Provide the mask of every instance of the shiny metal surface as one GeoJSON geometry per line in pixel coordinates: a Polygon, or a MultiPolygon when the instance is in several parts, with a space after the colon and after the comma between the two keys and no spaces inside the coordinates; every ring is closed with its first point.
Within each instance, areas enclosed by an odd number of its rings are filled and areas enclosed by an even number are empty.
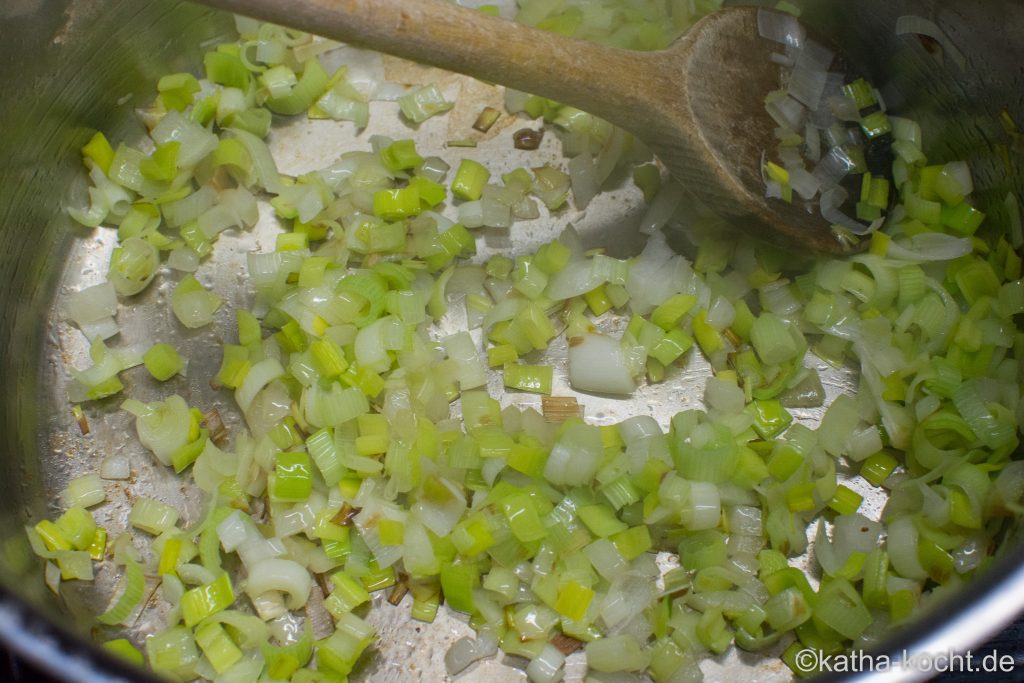
{"type": "MultiPolygon", "coordinates": [[[[0,106],[0,268],[0,387],[0,546],[0,592],[16,597],[45,616],[25,618],[46,632],[72,615],[76,631],[87,634],[93,614],[105,608],[116,574],[110,565],[99,570],[95,587],[79,582],[66,582],[61,605],[44,590],[37,561],[28,556],[21,525],[58,511],[56,496],[69,478],[94,470],[111,451],[124,450],[132,457],[132,480],[107,483],[109,503],[96,509],[97,521],[116,535],[135,496],[144,494],[181,505],[186,524],[200,512],[200,497],[141,448],[118,397],[87,408],[92,433],[81,436],[66,399],[69,366],[86,366],[87,342],[60,314],[66,294],[102,280],[113,237],[101,228],[88,236],[61,214],[60,203],[81,179],[77,148],[98,128],[112,139],[135,139],[142,133],[133,111],[149,99],[159,74],[195,65],[202,45],[228,33],[231,21],[187,3],[116,0],[70,1],[16,0],[0,6],[0,81],[7,89],[0,106]]],[[[809,2],[805,20],[851,55],[860,55],[890,104],[923,121],[928,153],[937,159],[966,158],[972,162],[980,195],[995,215],[1007,191],[1021,192],[1020,144],[1006,133],[996,118],[1004,108],[1024,122],[1023,48],[992,37],[1015,35],[1015,27],[1024,27],[1024,8],[1015,2],[978,4],[929,1],[809,2]],[[969,57],[962,67],[910,37],[896,37],[891,30],[897,16],[909,13],[934,18],[969,57]]],[[[240,425],[227,393],[212,390],[207,381],[220,363],[208,350],[233,335],[233,308],[248,301],[243,279],[246,250],[272,248],[277,224],[267,212],[252,233],[224,235],[196,276],[227,301],[210,327],[184,334],[166,305],[174,279],[162,271],[156,284],[119,311],[120,347],[154,340],[173,341],[190,361],[188,375],[159,390],[141,368],[124,373],[125,394],[148,401],[174,390],[203,410],[217,406],[231,428],[240,425]]],[[[480,106],[502,102],[496,88],[433,71],[429,76],[459,100],[449,117],[431,119],[414,131],[398,123],[393,103],[377,103],[370,129],[357,136],[347,124],[319,121],[292,123],[274,131],[271,143],[283,173],[300,173],[325,165],[348,149],[368,149],[372,133],[415,138],[419,147],[455,163],[462,155],[485,160],[497,172],[561,159],[559,143],[550,133],[537,153],[511,151],[510,133],[523,124],[505,116],[473,150],[444,147],[446,139],[465,136],[480,106]]],[[[965,607],[958,616],[941,604],[891,647],[936,649],[977,644],[1024,608],[1024,574],[1012,550],[986,579],[951,599],[965,607]]],[[[445,614],[429,627],[407,619],[408,604],[395,607],[376,604],[372,619],[383,637],[360,677],[374,681],[445,681],[443,654],[450,643],[471,631],[459,617],[445,614]]],[[[572,223],[589,246],[610,246],[614,255],[629,255],[642,244],[634,229],[643,210],[638,193],[625,185],[596,199],[586,210],[516,224],[511,234],[487,233],[480,256],[531,250],[572,223]]],[[[697,357],[662,386],[642,387],[630,402],[579,396],[589,420],[607,422],[648,413],[665,425],[672,413],[699,405],[708,366],[697,357]]],[[[708,681],[783,681],[791,674],[778,660],[732,651],[701,664],[708,681]]],[[[522,681],[526,675],[497,656],[468,670],[458,681],[522,681]]],[[[422,80],[424,68],[387,58],[387,79],[401,83],[422,80]]],[[[830,398],[854,385],[851,373],[821,364],[830,398]]],[[[127,631],[137,638],[159,626],[159,612],[148,613],[127,631]]],[[[556,395],[572,395],[559,364],[565,349],[549,350],[556,367],[556,395]]],[[[58,631],[51,642],[57,652],[82,647],[58,631]]],[[[582,680],[583,668],[579,654],[569,660],[567,680],[582,680]]],[[[458,329],[462,323],[453,306],[441,329],[458,329]]],[[[539,405],[539,398],[518,394],[506,398],[522,405],[539,405]]],[[[797,416],[813,425],[821,410],[804,410],[797,416]]],[[[21,648],[11,632],[0,627],[0,640],[21,648]]],[[[877,515],[885,501],[875,498],[868,505],[877,515]]],[[[601,324],[622,325],[611,317],[601,324]]]]}

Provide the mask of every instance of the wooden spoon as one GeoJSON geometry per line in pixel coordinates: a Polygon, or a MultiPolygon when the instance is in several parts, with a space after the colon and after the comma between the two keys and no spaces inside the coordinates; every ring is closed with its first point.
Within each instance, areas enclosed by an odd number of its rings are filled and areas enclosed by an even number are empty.
{"type": "Polygon", "coordinates": [[[760,238],[818,252],[847,253],[852,247],[836,238],[827,222],[818,214],[780,200],[767,200],[761,171],[762,153],[777,147],[773,121],[765,111],[764,96],[779,85],[779,67],[769,59],[776,45],[758,35],[756,7],[730,8],[704,17],[665,51],[641,52],[607,47],[554,34],[455,5],[445,0],[200,0],[205,4],[489,81],[572,105],[605,119],[633,133],[653,150],[682,186],[731,223],[760,238]]]}

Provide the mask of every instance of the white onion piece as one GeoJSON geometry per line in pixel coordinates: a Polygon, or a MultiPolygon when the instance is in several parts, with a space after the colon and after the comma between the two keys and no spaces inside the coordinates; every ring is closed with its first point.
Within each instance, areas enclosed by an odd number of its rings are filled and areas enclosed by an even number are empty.
{"type": "Polygon", "coordinates": [[[908,34],[923,35],[933,38],[942,46],[944,55],[948,55],[961,71],[965,70],[967,61],[964,54],[939,27],[936,23],[923,17],[914,15],[904,15],[897,18],[895,25],[895,34],[899,36],[908,34]]]}
{"type": "Polygon", "coordinates": [[[116,252],[119,256],[116,260],[112,259],[108,275],[108,279],[120,296],[131,296],[140,292],[146,288],[155,276],[160,264],[159,250],[151,243],[139,237],[132,237],[123,241],[116,252]]]}
{"type": "Polygon", "coordinates": [[[637,344],[621,344],[624,361],[627,371],[631,377],[641,377],[645,371],[647,359],[647,352],[644,346],[637,344]]]}
{"type": "Polygon", "coordinates": [[[824,155],[814,169],[813,174],[819,181],[822,189],[829,189],[834,187],[853,170],[854,165],[847,155],[840,148],[834,148],[824,155]]]}
{"type": "Polygon", "coordinates": [[[633,139],[631,135],[620,128],[616,127],[611,130],[610,138],[601,148],[594,161],[598,186],[602,185],[608,178],[629,150],[633,139]]]}
{"type": "Polygon", "coordinates": [[[176,161],[179,168],[188,168],[194,166],[217,148],[219,141],[217,136],[209,131],[203,126],[193,121],[182,113],[172,109],[163,116],[151,132],[151,136],[158,145],[174,141],[178,142],[180,146],[176,161]]]}
{"type": "Polygon", "coordinates": [[[713,376],[707,379],[704,394],[704,402],[712,409],[729,414],[741,413],[745,405],[745,397],[744,390],[738,386],[734,381],[720,380],[713,376]]]}
{"type": "Polygon", "coordinates": [[[118,302],[116,292],[113,285],[108,281],[80,290],[69,295],[66,306],[66,316],[80,326],[86,323],[92,323],[105,320],[116,315],[118,302]]]}
{"type": "Polygon", "coordinates": [[[388,136],[378,134],[370,136],[369,140],[373,154],[378,155],[382,151],[394,143],[394,139],[388,136]]]}
{"type": "Polygon", "coordinates": [[[438,477],[435,481],[443,486],[451,494],[443,503],[429,500],[419,500],[412,506],[411,511],[428,529],[438,536],[445,537],[449,535],[461,516],[466,511],[466,502],[465,497],[460,489],[446,479],[438,477]]]}
{"type": "Polygon", "coordinates": [[[89,175],[95,187],[90,189],[89,193],[93,203],[105,208],[110,214],[117,218],[125,216],[131,207],[133,198],[123,187],[106,176],[101,168],[97,165],[91,169],[89,175]]]}
{"type": "MultiPolygon", "coordinates": [[[[794,191],[802,198],[808,200],[813,198],[819,190],[821,186],[821,180],[803,168],[795,168],[789,170],[790,174],[790,183],[794,191]]],[[[812,137],[815,141],[819,140],[816,129],[813,134],[806,139],[809,142],[812,137]]],[[[815,153],[814,157],[819,158],[819,154],[815,153]]]]}
{"type": "Polygon", "coordinates": [[[561,270],[552,275],[545,291],[545,295],[553,300],[562,300],[581,295],[591,291],[606,281],[597,271],[594,260],[588,259],[577,259],[571,261],[561,270]]]}
{"type": "Polygon", "coordinates": [[[333,73],[343,66],[346,68],[345,76],[346,82],[354,88],[365,101],[373,98],[380,84],[385,78],[383,59],[380,53],[347,45],[343,45],[321,55],[320,60],[328,73],[333,73]]]}
{"type": "Polygon", "coordinates": [[[445,292],[447,296],[475,294],[486,296],[484,285],[487,275],[483,267],[475,265],[464,265],[456,268],[448,282],[445,292]]]}
{"type": "Polygon", "coordinates": [[[254,597],[250,595],[250,599],[257,614],[261,620],[266,621],[277,618],[287,613],[287,608],[283,597],[279,591],[268,591],[254,597]]]}
{"type": "Polygon", "coordinates": [[[98,213],[92,216],[95,220],[96,226],[106,218],[108,213],[116,218],[120,218],[126,215],[132,205],[132,195],[124,188],[106,176],[101,168],[97,165],[91,169],[89,175],[94,187],[89,190],[91,203],[98,213]]]}
{"type": "MultiPolygon", "coordinates": [[[[788,170],[793,170],[804,167],[804,160],[800,150],[796,147],[785,146],[778,149],[778,157],[783,166],[788,170]]],[[[786,133],[791,133],[791,131],[786,133]]]]}
{"type": "Polygon", "coordinates": [[[848,194],[842,187],[835,187],[823,192],[820,201],[820,212],[823,218],[831,224],[840,226],[857,235],[863,235],[869,233],[871,228],[840,211],[838,207],[846,200],[848,194]]]}
{"type": "Polygon", "coordinates": [[[853,552],[868,553],[878,545],[883,527],[881,523],[873,521],[859,514],[838,516],[834,523],[831,540],[827,536],[824,522],[819,523],[814,549],[815,556],[821,566],[828,574],[833,575],[845,564],[853,552]]]}
{"type": "Polygon", "coordinates": [[[919,422],[933,413],[941,407],[941,400],[938,396],[932,395],[926,395],[917,402],[914,407],[914,413],[915,417],[919,422]]]}
{"type": "Polygon", "coordinates": [[[361,161],[359,157],[351,154],[345,154],[338,161],[331,165],[321,169],[316,172],[326,185],[333,190],[338,191],[341,187],[343,182],[353,175],[361,167],[361,161]]]}
{"type": "Polygon", "coordinates": [[[952,551],[951,553],[955,570],[960,574],[964,574],[979,567],[986,555],[979,543],[978,539],[972,538],[962,545],[952,551]]]}
{"type": "Polygon", "coordinates": [[[136,429],[141,443],[152,452],[163,465],[171,465],[171,455],[187,442],[191,417],[188,405],[181,396],[173,394],[164,401],[147,404],[126,403],[125,408],[136,415],[136,429]]]}
{"type": "Polygon", "coordinates": [[[973,181],[970,168],[966,161],[959,160],[947,163],[943,168],[942,175],[948,176],[949,180],[948,183],[954,191],[962,197],[973,193],[974,189],[973,181]]]}
{"type": "Polygon", "coordinates": [[[391,366],[391,360],[387,353],[395,345],[388,342],[396,335],[400,336],[404,334],[401,324],[394,316],[386,316],[376,320],[359,330],[355,340],[354,349],[356,359],[360,366],[376,372],[383,372],[391,366]]]}
{"type": "Polygon", "coordinates": [[[381,542],[378,525],[381,520],[386,519],[400,522],[404,525],[408,514],[405,510],[380,498],[374,497],[368,499],[363,505],[362,509],[353,519],[355,524],[379,566],[386,567],[398,562],[402,558],[403,550],[401,545],[385,545],[381,542]]]}
{"type": "Polygon", "coordinates": [[[626,449],[626,458],[629,463],[629,470],[631,474],[636,474],[643,470],[644,465],[650,460],[655,459],[667,463],[673,462],[665,439],[655,438],[644,438],[629,444],[626,449]]]}
{"type": "Polygon", "coordinates": [[[195,329],[210,324],[215,313],[222,304],[222,300],[210,291],[203,289],[184,292],[176,291],[172,299],[172,309],[175,315],[184,326],[190,329],[195,329]]]}
{"type": "Polygon", "coordinates": [[[551,643],[546,643],[539,656],[535,658],[527,665],[526,672],[531,683],[556,683],[562,679],[564,674],[563,669],[566,657],[551,643]]]}
{"type": "Polygon", "coordinates": [[[1013,461],[1006,464],[1000,471],[996,478],[994,486],[999,498],[1004,504],[1019,505],[1024,495],[1024,461],[1013,461]]]}
{"type": "Polygon", "coordinates": [[[104,340],[111,338],[119,333],[120,329],[113,317],[108,317],[93,322],[85,323],[79,325],[80,329],[87,339],[95,340],[97,337],[104,340]]]}
{"type": "Polygon", "coordinates": [[[249,407],[244,413],[246,421],[253,436],[261,436],[270,430],[290,412],[292,401],[286,385],[281,380],[273,380],[264,389],[258,392],[249,407]]]}
{"type": "MultiPolygon", "coordinates": [[[[827,104],[828,98],[843,95],[843,87],[847,79],[847,74],[843,72],[830,71],[827,78],[822,101],[815,112],[816,116],[819,112],[831,115],[827,104]]],[[[826,128],[832,124],[832,120],[827,119],[819,127],[826,128]]]]}
{"type": "Polygon", "coordinates": [[[180,247],[172,250],[168,257],[167,263],[170,268],[180,271],[190,273],[194,273],[198,268],[200,260],[200,256],[192,249],[188,247],[180,247]]]}
{"type": "Polygon", "coordinates": [[[425,157],[416,174],[426,178],[434,182],[442,182],[450,169],[450,165],[439,157],[433,156],[425,157]]]}
{"type": "Polygon", "coordinates": [[[432,219],[439,234],[445,232],[450,228],[456,224],[456,222],[443,215],[433,211],[425,211],[420,215],[423,217],[432,219]]]}
{"type": "Polygon", "coordinates": [[[721,502],[717,486],[711,482],[690,481],[690,506],[681,513],[681,520],[686,527],[692,530],[701,530],[717,528],[721,519],[721,502]]]}
{"type": "Polygon", "coordinates": [[[643,234],[652,235],[658,232],[671,218],[680,204],[682,196],[678,186],[673,182],[667,182],[656,194],[647,209],[639,224],[638,231],[643,234]]]}
{"type": "Polygon", "coordinates": [[[317,516],[326,504],[326,500],[321,493],[314,491],[306,502],[296,504],[286,511],[277,513],[274,518],[274,532],[277,537],[283,539],[296,534],[304,532],[315,524],[317,516]]]}
{"type": "Polygon", "coordinates": [[[830,66],[834,56],[833,52],[813,41],[808,40],[800,53],[789,79],[788,88],[789,95],[812,110],[817,109],[826,85],[830,66]]]}
{"type": "Polygon", "coordinates": [[[251,227],[259,220],[259,210],[254,196],[249,191],[242,187],[222,191],[219,196],[218,203],[228,207],[237,217],[245,227],[251,227]]]}
{"type": "Polygon", "coordinates": [[[814,557],[818,564],[826,574],[832,576],[843,564],[835,547],[828,537],[824,520],[819,520],[813,548],[814,557]]]}
{"type": "Polygon", "coordinates": [[[239,34],[244,36],[249,35],[258,35],[260,24],[259,20],[235,14],[234,19],[236,30],[239,34]]]}
{"type": "Polygon", "coordinates": [[[130,461],[128,456],[124,453],[119,452],[105,458],[101,463],[99,474],[102,479],[109,480],[126,480],[130,478],[130,461]]]}
{"type": "Polygon", "coordinates": [[[475,342],[467,331],[460,331],[445,338],[442,343],[449,358],[455,362],[455,369],[453,377],[459,384],[461,390],[468,390],[483,386],[486,382],[486,369],[477,349],[475,342]]]}
{"type": "Polygon", "coordinates": [[[540,217],[540,212],[538,203],[532,198],[528,196],[524,196],[511,207],[511,211],[513,218],[520,220],[532,220],[540,217]]]}
{"type": "Polygon", "coordinates": [[[568,171],[577,210],[584,210],[599,190],[599,181],[593,157],[589,153],[585,152],[571,159],[568,163],[568,171]]]}
{"type": "Polygon", "coordinates": [[[635,390],[636,385],[628,368],[621,344],[613,338],[597,334],[586,334],[570,340],[568,352],[568,372],[570,384],[575,390],[581,391],[625,395],[631,394],[635,390]]]}
{"type": "Polygon", "coordinates": [[[785,45],[798,48],[804,43],[806,33],[804,28],[796,17],[786,12],[774,11],[761,8],[757,13],[758,32],[760,36],[785,45]]]}
{"type": "Polygon", "coordinates": [[[903,578],[921,580],[927,578],[927,573],[920,563],[917,556],[918,542],[918,531],[911,516],[903,516],[889,522],[887,526],[888,539],[886,544],[893,567],[903,578]]]}
{"type": "Polygon", "coordinates": [[[763,308],[780,317],[789,319],[797,315],[801,307],[801,303],[789,281],[784,279],[780,279],[762,286],[758,291],[760,302],[763,308]]]}
{"type": "Polygon", "coordinates": [[[403,563],[406,570],[414,575],[431,572],[437,564],[437,558],[425,526],[414,519],[410,519],[406,524],[403,536],[403,563]]]}
{"type": "Polygon", "coordinates": [[[613,629],[618,625],[626,622],[642,612],[654,599],[654,582],[647,577],[641,576],[631,571],[613,581],[600,607],[600,614],[602,619],[608,627],[613,629]]]}
{"type": "Polygon", "coordinates": [[[728,513],[730,536],[750,537],[763,544],[763,525],[762,520],[763,516],[761,508],[750,505],[734,505],[728,513]]]}
{"type": "Polygon", "coordinates": [[[272,381],[284,375],[285,371],[278,360],[271,358],[267,358],[252,366],[241,384],[235,392],[235,401],[244,412],[249,408],[259,391],[272,381]]]}
{"type": "Polygon", "coordinates": [[[207,492],[213,492],[220,486],[222,482],[237,471],[237,458],[235,454],[222,451],[214,445],[211,441],[207,440],[202,453],[197,458],[193,466],[193,478],[199,488],[207,492]]]}
{"type": "Polygon", "coordinates": [[[465,228],[478,228],[485,225],[484,220],[483,208],[481,200],[466,201],[458,206],[458,213],[459,221],[465,228]]]}
{"type": "Polygon", "coordinates": [[[846,448],[846,455],[855,462],[859,462],[882,450],[883,446],[880,431],[876,425],[870,425],[862,429],[856,431],[848,438],[846,448]]]}
{"type": "Polygon", "coordinates": [[[177,566],[176,571],[182,582],[187,585],[200,585],[213,582],[217,577],[212,571],[201,565],[192,563],[185,563],[177,566]]]}
{"type": "Polygon", "coordinates": [[[252,537],[256,530],[251,526],[251,522],[247,523],[248,517],[245,517],[236,509],[217,526],[217,535],[225,552],[233,552],[241,545],[252,537]]]}
{"type": "Polygon", "coordinates": [[[586,546],[583,551],[594,568],[602,577],[609,581],[613,581],[629,569],[629,564],[622,556],[612,542],[605,538],[601,538],[586,546]]]}
{"type": "Polygon", "coordinates": [[[504,101],[505,107],[509,113],[517,113],[525,110],[525,105],[530,95],[522,91],[516,90],[512,88],[505,88],[505,94],[504,101]]]}
{"type": "Polygon", "coordinates": [[[827,74],[836,54],[825,46],[811,39],[805,41],[804,45],[800,49],[798,62],[803,61],[818,68],[824,70],[827,74]]]}
{"type": "Polygon", "coordinates": [[[477,638],[463,637],[456,641],[448,650],[445,655],[445,666],[449,675],[455,676],[477,661],[493,655],[497,652],[497,640],[488,633],[481,633],[477,638]]]}
{"type": "Polygon", "coordinates": [[[619,423],[619,430],[620,436],[627,446],[651,437],[663,435],[663,431],[657,421],[653,417],[646,415],[638,415],[626,419],[619,423]]]}
{"type": "Polygon", "coordinates": [[[712,302],[707,314],[706,319],[707,324],[716,330],[721,331],[730,326],[733,322],[735,318],[735,307],[725,296],[716,296],[712,302]]]}
{"type": "Polygon", "coordinates": [[[237,553],[244,566],[251,567],[267,559],[279,557],[285,554],[286,550],[281,540],[277,538],[264,539],[257,534],[237,548],[237,553]]]}
{"type": "Polygon", "coordinates": [[[842,515],[835,518],[832,537],[837,549],[846,556],[855,551],[867,553],[877,547],[884,526],[879,522],[873,521],[862,515],[856,513],[848,515],[842,515]]]}
{"type": "Polygon", "coordinates": [[[279,194],[284,190],[285,186],[282,181],[272,154],[265,141],[257,136],[247,131],[235,128],[229,129],[230,135],[238,140],[245,147],[251,158],[253,167],[252,171],[257,184],[264,189],[274,194],[279,194]]]}
{"type": "Polygon", "coordinates": [[[511,211],[510,206],[506,205],[493,196],[484,196],[480,201],[482,224],[485,226],[499,228],[507,228],[511,226],[511,211]]]}
{"type": "Polygon", "coordinates": [[[393,102],[408,94],[408,89],[403,85],[399,83],[389,82],[385,81],[378,84],[372,99],[375,101],[382,101],[393,102]]]}
{"type": "Polygon", "coordinates": [[[184,583],[173,573],[168,573],[161,577],[160,591],[161,597],[169,603],[172,608],[177,608],[185,591],[184,583]]]}
{"type": "Polygon", "coordinates": [[[277,591],[287,594],[287,609],[299,609],[304,606],[308,599],[312,583],[309,572],[299,564],[291,560],[276,558],[271,558],[260,561],[250,568],[245,590],[249,596],[254,598],[270,591],[277,591]]]}
{"type": "Polygon", "coordinates": [[[288,613],[267,622],[269,634],[279,645],[290,645],[300,641],[303,637],[304,627],[303,618],[296,614],[288,613]]]}
{"type": "Polygon", "coordinates": [[[49,587],[52,592],[58,595],[60,594],[61,571],[55,562],[47,561],[45,566],[44,579],[45,584],[49,587]]]}
{"type": "Polygon", "coordinates": [[[596,426],[577,422],[571,424],[562,434],[552,448],[544,469],[544,476],[551,484],[581,486],[590,481],[596,473],[603,455],[603,448],[600,431],[596,426]]]}
{"type": "Polygon", "coordinates": [[[586,251],[579,234],[572,223],[568,223],[558,236],[558,241],[570,250],[572,258],[578,258],[583,256],[586,251]]]}
{"type": "Polygon", "coordinates": [[[904,240],[895,240],[889,245],[888,255],[893,258],[916,262],[933,261],[947,261],[962,257],[970,253],[972,249],[971,239],[967,238],[961,238],[942,233],[930,232],[916,235],[904,240]]]}
{"type": "Polygon", "coordinates": [[[644,315],[674,294],[685,291],[687,282],[692,279],[692,270],[687,261],[672,250],[661,231],[651,234],[642,252],[631,265],[626,284],[630,297],[630,306],[635,314],[644,315]]]}
{"type": "Polygon", "coordinates": [[[804,118],[807,110],[800,102],[786,94],[777,91],[766,98],[765,106],[766,111],[778,125],[793,131],[800,130],[803,126],[804,118]]]}
{"type": "Polygon", "coordinates": [[[488,311],[483,320],[482,327],[485,331],[490,329],[494,324],[512,319],[518,312],[521,305],[521,300],[519,299],[508,297],[496,301],[496,304],[488,311]]]}

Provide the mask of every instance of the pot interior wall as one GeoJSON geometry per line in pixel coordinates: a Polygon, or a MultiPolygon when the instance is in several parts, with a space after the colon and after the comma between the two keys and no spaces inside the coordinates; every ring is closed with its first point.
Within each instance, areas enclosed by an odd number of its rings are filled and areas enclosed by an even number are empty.
{"type": "MultiPolygon", "coordinates": [[[[23,525],[52,514],[59,505],[53,485],[80,455],[60,436],[69,416],[52,408],[52,377],[67,370],[47,361],[43,350],[52,339],[53,303],[63,265],[74,241],[90,234],[65,216],[62,206],[76,193],[85,191],[79,148],[99,129],[115,139],[137,139],[144,131],[133,111],[150,101],[159,75],[192,68],[201,61],[202,45],[233,33],[231,18],[186,2],[137,3],[130,0],[90,2],[21,0],[0,6],[0,82],[6,85],[0,104],[0,281],[4,283],[0,312],[0,380],[5,389],[0,415],[0,579],[3,592],[30,603],[66,625],[66,606],[59,605],[42,582],[39,564],[24,541],[23,525]]],[[[90,624],[84,619],[76,625],[86,632],[90,624]]]]}
{"type": "MultiPolygon", "coordinates": [[[[0,82],[5,86],[0,108],[0,275],[4,294],[0,307],[0,382],[5,394],[0,407],[0,581],[0,590],[51,614],[82,612],[78,625],[83,633],[90,627],[83,606],[57,604],[47,592],[40,577],[40,565],[26,545],[22,525],[56,512],[55,485],[67,477],[63,467],[81,455],[59,436],[70,415],[54,415],[43,397],[55,374],[66,371],[49,363],[41,352],[52,330],[47,321],[70,243],[84,234],[60,210],[71,186],[84,190],[78,149],[95,130],[103,130],[111,140],[134,138],[142,132],[133,111],[147,102],[161,73],[196,68],[203,44],[231,32],[231,20],[188,3],[122,0],[70,1],[15,0],[0,7],[0,82]]],[[[934,160],[965,159],[971,162],[979,199],[992,217],[1001,222],[1005,195],[1023,190],[1019,140],[999,119],[1004,111],[1011,120],[1024,121],[1024,70],[1024,44],[1011,39],[1024,24],[1024,6],[1012,1],[988,3],[872,0],[853,2],[808,0],[804,20],[861,64],[880,88],[890,107],[919,120],[925,129],[926,152],[934,160]],[[959,48],[963,59],[931,41],[893,34],[895,19],[913,13],[936,21],[959,48]]]]}

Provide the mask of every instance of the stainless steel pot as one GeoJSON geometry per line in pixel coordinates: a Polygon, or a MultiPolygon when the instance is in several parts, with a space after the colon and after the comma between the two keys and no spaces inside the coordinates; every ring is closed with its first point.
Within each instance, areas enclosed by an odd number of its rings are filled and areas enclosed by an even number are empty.
{"type": "MultiPolygon", "coordinates": [[[[8,0],[0,6],[0,279],[0,388],[0,617],[0,643],[69,681],[145,679],[89,644],[90,617],[102,608],[88,592],[67,590],[62,604],[44,589],[39,564],[26,545],[22,525],[53,513],[55,494],[72,473],[96,467],[102,448],[123,445],[115,405],[102,410],[106,432],[90,445],[69,435],[74,427],[63,392],[63,361],[83,351],[62,337],[56,305],[65,286],[87,282],[93,262],[102,262],[103,242],[84,250],[60,205],[81,175],[78,149],[97,128],[113,139],[132,139],[143,132],[132,112],[150,99],[156,79],[163,73],[190,68],[199,61],[202,44],[232,31],[231,19],[186,2],[115,0],[8,0]]],[[[984,3],[931,0],[808,0],[803,20],[863,65],[893,108],[920,121],[926,132],[926,152],[933,159],[966,159],[971,163],[979,199],[992,217],[1001,218],[1005,194],[1024,190],[1021,138],[1008,122],[1024,120],[1024,43],[1016,39],[1024,25],[1024,6],[1014,0],[994,0],[984,3]],[[894,35],[895,18],[909,13],[935,20],[959,50],[945,49],[933,40],[894,35]]],[[[881,648],[887,652],[916,651],[936,653],[977,645],[1024,609],[1024,546],[1007,537],[1001,555],[982,578],[938,602],[881,648]]],[[[585,226],[592,240],[608,242],[608,232],[629,215],[609,204],[594,210],[585,226]]],[[[137,477],[146,487],[176,487],[176,481],[145,469],[137,477]]],[[[401,670],[386,663],[370,670],[373,680],[403,680],[401,670]]],[[[162,294],[155,292],[133,324],[146,329],[162,294]]],[[[439,648],[464,626],[447,621],[430,643],[439,648]]],[[[410,644],[411,633],[394,626],[395,653],[410,644]]],[[[185,341],[198,348],[217,340],[197,335],[185,341]]],[[[879,678],[914,678],[914,672],[891,672],[879,678]]],[[[186,509],[197,503],[186,494],[180,497],[186,509]]],[[[525,241],[539,241],[542,236],[526,234],[525,241]]],[[[200,362],[215,368],[218,358],[200,362]]],[[[209,388],[188,386],[199,395],[209,388]]],[[[439,658],[427,651],[423,661],[439,658]]]]}

